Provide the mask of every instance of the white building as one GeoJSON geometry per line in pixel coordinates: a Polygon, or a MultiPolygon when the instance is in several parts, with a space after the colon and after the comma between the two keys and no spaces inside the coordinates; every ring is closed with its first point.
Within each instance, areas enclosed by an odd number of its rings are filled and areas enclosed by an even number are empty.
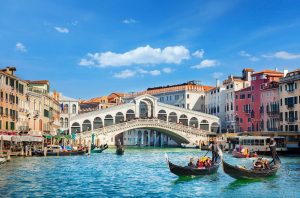
{"type": "Polygon", "coordinates": [[[60,121],[60,130],[67,134],[69,134],[70,119],[74,116],[78,115],[79,101],[79,100],[61,95],[59,98],[60,108],[61,106],[60,121]]]}
{"type": "Polygon", "coordinates": [[[218,85],[217,83],[217,87],[206,92],[206,98],[205,102],[206,106],[206,113],[214,115],[220,118],[221,129],[227,128],[226,127],[226,123],[225,119],[226,115],[225,109],[226,103],[226,87],[223,86],[225,85],[218,85]]]}

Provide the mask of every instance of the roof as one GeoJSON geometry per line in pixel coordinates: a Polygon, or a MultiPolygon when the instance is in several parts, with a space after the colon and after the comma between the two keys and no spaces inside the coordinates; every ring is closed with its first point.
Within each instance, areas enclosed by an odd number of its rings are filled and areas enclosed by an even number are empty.
{"type": "Polygon", "coordinates": [[[59,100],[62,101],[74,101],[78,102],[80,100],[76,99],[62,95],[60,95],[59,100]]]}
{"type": "Polygon", "coordinates": [[[277,75],[282,75],[283,77],[283,72],[281,72],[274,70],[261,70],[263,71],[256,72],[251,75],[261,74],[265,74],[270,76],[277,75]]]}
{"type": "Polygon", "coordinates": [[[47,80],[40,80],[32,81],[28,80],[29,83],[32,84],[49,84],[49,81],[47,80]]]}
{"type": "Polygon", "coordinates": [[[246,92],[247,91],[251,91],[251,86],[244,88],[237,91],[235,91],[235,93],[246,92]]]}

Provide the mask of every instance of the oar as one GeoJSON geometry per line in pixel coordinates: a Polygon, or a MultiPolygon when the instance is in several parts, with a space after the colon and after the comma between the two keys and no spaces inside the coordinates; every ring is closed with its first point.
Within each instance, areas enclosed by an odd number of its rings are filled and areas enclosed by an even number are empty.
{"type": "Polygon", "coordinates": [[[203,157],[205,157],[208,153],[210,150],[208,150],[203,157]]]}

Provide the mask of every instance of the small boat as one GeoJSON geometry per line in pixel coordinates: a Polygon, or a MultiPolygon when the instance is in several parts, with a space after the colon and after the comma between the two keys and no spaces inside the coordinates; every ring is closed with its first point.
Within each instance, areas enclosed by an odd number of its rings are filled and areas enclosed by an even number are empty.
{"type": "Polygon", "coordinates": [[[233,150],[232,153],[233,157],[238,158],[254,158],[259,156],[255,153],[251,153],[251,151],[249,154],[245,154],[236,150],[233,150]]]}
{"type": "Polygon", "coordinates": [[[125,150],[122,145],[121,147],[117,147],[116,152],[117,155],[123,155],[125,150]]]}
{"type": "Polygon", "coordinates": [[[103,145],[99,146],[101,147],[97,147],[94,145],[92,145],[91,152],[92,153],[103,153],[101,152],[105,150],[109,147],[108,146],[107,144],[103,145]]]}
{"type": "Polygon", "coordinates": [[[185,144],[186,143],[181,143],[181,148],[199,148],[199,146],[193,143],[185,144]]]}
{"type": "Polygon", "coordinates": [[[213,174],[217,172],[221,162],[221,158],[219,156],[215,163],[213,163],[211,167],[200,169],[195,167],[187,166],[182,166],[176,165],[169,161],[168,157],[166,157],[167,163],[171,172],[176,175],[179,176],[193,176],[208,175],[213,174]]]}
{"type": "MultiPolygon", "coordinates": [[[[86,150],[62,150],[61,146],[57,145],[51,145],[47,146],[47,149],[46,156],[67,156],[80,155],[84,155],[86,152],[86,150]]],[[[42,151],[38,151],[34,153],[39,156],[44,156],[44,152],[42,151]]]]}
{"type": "Polygon", "coordinates": [[[219,151],[221,156],[223,168],[224,172],[230,176],[236,179],[254,179],[267,177],[275,175],[281,165],[281,162],[276,152],[276,148],[272,149],[271,148],[272,152],[273,161],[270,165],[270,168],[268,169],[249,169],[243,166],[233,165],[230,164],[224,161],[222,151],[219,151]]]}

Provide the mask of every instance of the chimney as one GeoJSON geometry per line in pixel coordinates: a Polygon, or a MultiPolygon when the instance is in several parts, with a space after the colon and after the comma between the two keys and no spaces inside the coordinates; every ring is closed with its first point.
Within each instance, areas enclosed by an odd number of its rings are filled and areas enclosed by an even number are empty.
{"type": "Polygon", "coordinates": [[[288,69],[284,69],[284,71],[283,69],[284,76],[285,78],[288,72],[288,69]]]}
{"type": "Polygon", "coordinates": [[[220,85],[220,80],[218,79],[216,79],[216,87],[219,87],[220,85]]]}

